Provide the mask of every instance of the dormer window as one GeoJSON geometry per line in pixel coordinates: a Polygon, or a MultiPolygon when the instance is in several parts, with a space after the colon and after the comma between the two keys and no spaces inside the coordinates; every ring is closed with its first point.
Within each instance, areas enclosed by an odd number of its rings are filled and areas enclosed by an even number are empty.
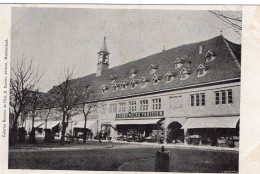
{"type": "Polygon", "coordinates": [[[102,93],[102,94],[106,93],[106,91],[110,88],[108,86],[104,85],[101,87],[102,93]]]}
{"type": "Polygon", "coordinates": [[[175,75],[175,73],[173,72],[168,71],[166,74],[166,82],[170,82],[174,79],[175,75]]]}
{"type": "Polygon", "coordinates": [[[175,67],[175,69],[177,69],[181,67],[183,65],[184,61],[183,59],[176,58],[175,63],[174,61],[175,67]]]}
{"type": "Polygon", "coordinates": [[[208,66],[205,66],[201,64],[198,66],[197,72],[198,70],[198,77],[199,77],[203,76],[207,74],[208,66]]]}
{"type": "Polygon", "coordinates": [[[162,78],[162,76],[156,75],[153,76],[154,85],[158,84],[159,82],[162,78]]]}
{"type": "Polygon", "coordinates": [[[158,68],[158,65],[154,64],[151,64],[149,68],[150,72],[150,74],[151,74],[155,73],[158,68]]]}
{"type": "Polygon", "coordinates": [[[130,83],[131,85],[131,89],[134,89],[137,85],[139,81],[137,79],[133,79],[130,83]]]}
{"type": "Polygon", "coordinates": [[[130,74],[130,78],[132,78],[136,76],[137,72],[137,70],[133,69],[131,69],[129,73],[130,74]]]}
{"type": "Polygon", "coordinates": [[[111,83],[114,83],[116,78],[115,76],[111,75],[109,80],[110,80],[111,83]]]}
{"type": "Polygon", "coordinates": [[[216,56],[215,54],[210,51],[208,51],[205,56],[206,62],[206,63],[211,61],[215,60],[216,56]]]}
{"type": "Polygon", "coordinates": [[[141,82],[142,87],[146,87],[148,83],[150,80],[149,78],[142,77],[140,82],[141,82]]]}
{"type": "Polygon", "coordinates": [[[120,85],[121,84],[118,84],[114,83],[112,87],[114,92],[115,91],[116,91],[120,85]]]}
{"type": "Polygon", "coordinates": [[[122,82],[121,84],[121,88],[122,90],[126,89],[129,83],[130,82],[122,82]]]}
{"type": "Polygon", "coordinates": [[[190,73],[191,73],[191,70],[190,69],[186,69],[184,67],[180,73],[181,77],[181,80],[184,80],[188,78],[190,73]]]}

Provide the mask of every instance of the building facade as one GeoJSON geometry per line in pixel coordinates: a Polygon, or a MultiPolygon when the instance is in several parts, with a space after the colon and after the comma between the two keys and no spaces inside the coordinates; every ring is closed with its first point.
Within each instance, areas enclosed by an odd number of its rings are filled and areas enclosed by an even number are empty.
{"type": "MultiPolygon", "coordinates": [[[[105,138],[120,141],[139,141],[198,144],[199,143],[205,144],[218,145],[219,140],[235,139],[239,139],[240,92],[241,60],[241,46],[230,42],[221,35],[206,41],[190,44],[167,50],[161,52],[117,67],[109,68],[109,54],[106,44],[105,38],[101,49],[98,53],[97,73],[86,76],[75,80],[75,81],[89,85],[96,89],[95,101],[99,104],[97,110],[89,115],[87,126],[92,132],[95,137],[101,131],[105,138]]],[[[74,117],[74,128],[82,126],[82,116],[74,117]]]]}

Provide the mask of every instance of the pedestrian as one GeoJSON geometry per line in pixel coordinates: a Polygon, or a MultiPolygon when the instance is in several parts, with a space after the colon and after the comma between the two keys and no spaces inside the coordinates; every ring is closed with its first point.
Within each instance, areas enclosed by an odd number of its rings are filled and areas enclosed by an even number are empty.
{"type": "Polygon", "coordinates": [[[102,137],[102,133],[100,132],[99,131],[98,140],[99,138],[99,143],[103,142],[101,141],[102,137]]]}

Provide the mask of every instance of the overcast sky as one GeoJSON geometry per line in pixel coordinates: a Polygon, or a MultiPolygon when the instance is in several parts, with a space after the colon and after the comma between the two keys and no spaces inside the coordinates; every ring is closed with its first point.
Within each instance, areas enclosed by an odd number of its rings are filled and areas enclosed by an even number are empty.
{"type": "Polygon", "coordinates": [[[96,72],[97,57],[97,53],[100,49],[103,41],[103,37],[106,36],[107,46],[110,53],[110,67],[112,67],[162,51],[164,44],[166,49],[173,48],[180,45],[206,40],[214,37],[220,35],[220,30],[223,29],[223,34],[227,39],[236,43],[241,43],[240,36],[231,29],[227,29],[215,16],[207,11],[146,10],[100,9],[88,9],[28,8],[12,8],[12,21],[11,58],[13,63],[22,58],[28,60],[33,59],[34,64],[39,67],[41,72],[45,73],[39,85],[40,90],[46,92],[54,85],[58,84],[60,75],[65,67],[74,68],[76,77],[81,77],[96,72]]]}

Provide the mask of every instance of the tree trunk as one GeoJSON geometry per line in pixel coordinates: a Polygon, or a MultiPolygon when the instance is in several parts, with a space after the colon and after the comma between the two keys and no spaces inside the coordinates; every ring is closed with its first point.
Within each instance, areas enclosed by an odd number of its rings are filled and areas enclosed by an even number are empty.
{"type": "Polygon", "coordinates": [[[65,143],[65,132],[66,128],[65,121],[66,114],[67,113],[63,112],[62,123],[62,128],[61,137],[60,144],[62,147],[65,143]]]}
{"type": "Polygon", "coordinates": [[[9,141],[11,145],[18,143],[17,142],[17,122],[19,114],[18,117],[16,114],[15,116],[12,127],[10,132],[9,141]]]}
{"type": "Polygon", "coordinates": [[[84,124],[83,137],[83,143],[86,143],[86,132],[87,134],[86,128],[87,118],[88,117],[84,116],[85,120],[84,119],[84,124]]]}
{"type": "Polygon", "coordinates": [[[34,120],[35,116],[34,118],[34,114],[33,113],[32,120],[32,128],[31,132],[29,136],[29,143],[33,143],[32,144],[36,143],[35,133],[34,120]]]}

